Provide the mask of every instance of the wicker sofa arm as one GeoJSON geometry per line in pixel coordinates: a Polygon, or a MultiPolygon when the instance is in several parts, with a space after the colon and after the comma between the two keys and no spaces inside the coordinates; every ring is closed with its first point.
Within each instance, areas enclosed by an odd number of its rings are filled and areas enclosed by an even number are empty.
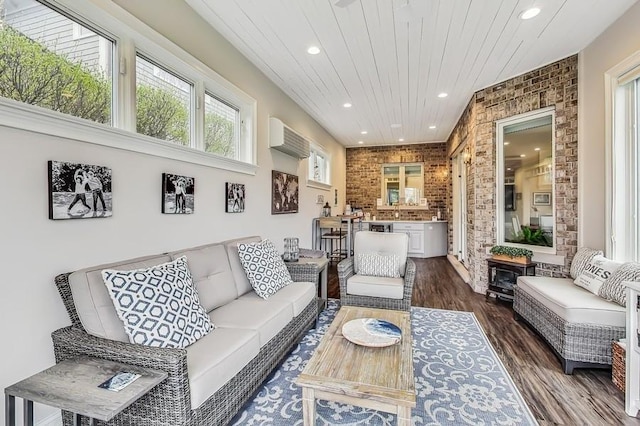
{"type": "MultiPolygon", "coordinates": [[[[188,379],[187,360],[187,351],[183,349],[163,348],[120,342],[93,336],[76,327],[70,326],[56,330],[52,334],[56,362],[84,355],[168,372],[168,377],[151,391],[136,404],[144,405],[144,411],[153,413],[159,424],[185,424],[190,417],[191,405],[191,397],[188,379]]],[[[129,416],[135,417],[140,408],[132,406],[129,416]]]]}
{"type": "Polygon", "coordinates": [[[408,257],[407,258],[406,263],[406,267],[404,277],[404,286],[403,299],[407,300],[411,300],[412,293],[415,280],[416,270],[416,265],[414,261],[408,257]]]}

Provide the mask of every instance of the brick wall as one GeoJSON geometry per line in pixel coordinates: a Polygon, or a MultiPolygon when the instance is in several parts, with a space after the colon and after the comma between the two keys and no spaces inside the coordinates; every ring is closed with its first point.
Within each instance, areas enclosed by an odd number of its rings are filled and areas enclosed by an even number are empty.
{"type": "Polygon", "coordinates": [[[379,219],[392,219],[394,211],[376,210],[376,199],[381,197],[382,165],[386,163],[422,163],[424,171],[424,196],[428,200],[429,210],[401,210],[400,215],[401,220],[430,220],[440,206],[443,219],[447,219],[447,188],[449,184],[449,168],[446,143],[431,143],[429,144],[419,144],[392,146],[369,147],[347,148],[346,153],[346,200],[356,206],[363,208],[365,212],[370,212],[379,219]]]}
{"type": "MultiPolygon", "coordinates": [[[[556,120],[555,171],[555,193],[553,199],[555,207],[556,235],[555,239],[557,254],[566,257],[564,266],[538,264],[537,275],[563,276],[568,274],[570,261],[575,253],[577,244],[577,120],[578,88],[577,55],[567,58],[482,90],[475,93],[447,142],[447,152],[452,154],[461,143],[468,144],[471,152],[472,162],[468,169],[467,185],[469,198],[468,212],[467,265],[471,275],[473,290],[483,293],[487,287],[486,249],[496,244],[495,203],[496,181],[495,121],[520,114],[551,106],[555,107],[556,120]]],[[[447,189],[450,207],[452,202],[450,185],[447,189]]]]}

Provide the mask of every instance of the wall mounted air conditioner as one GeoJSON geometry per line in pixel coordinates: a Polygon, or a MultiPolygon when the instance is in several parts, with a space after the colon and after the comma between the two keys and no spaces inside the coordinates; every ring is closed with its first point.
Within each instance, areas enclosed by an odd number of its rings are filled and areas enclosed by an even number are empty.
{"type": "Polygon", "coordinates": [[[274,117],[269,117],[269,146],[284,153],[299,159],[308,158],[310,155],[310,147],[309,140],[297,133],[292,129],[287,126],[280,120],[274,117]]]}

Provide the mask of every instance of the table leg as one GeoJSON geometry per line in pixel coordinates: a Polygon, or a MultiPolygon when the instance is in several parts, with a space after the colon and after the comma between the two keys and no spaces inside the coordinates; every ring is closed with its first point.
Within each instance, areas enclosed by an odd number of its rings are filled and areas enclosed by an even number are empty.
{"type": "Polygon", "coordinates": [[[89,426],[95,426],[96,424],[96,422],[95,418],[90,418],[89,422],[89,426]]]}
{"type": "Polygon", "coordinates": [[[304,426],[315,426],[315,419],[316,415],[315,410],[315,399],[314,390],[310,388],[302,387],[303,411],[303,416],[304,426]]]}
{"type": "Polygon", "coordinates": [[[73,414],[73,426],[81,426],[82,420],[82,416],[79,414],[73,414]]]}
{"type": "Polygon", "coordinates": [[[397,413],[397,425],[400,426],[411,426],[411,409],[410,407],[398,406],[397,413]]]}
{"type": "Polygon", "coordinates": [[[15,426],[16,422],[15,403],[15,398],[13,395],[9,395],[5,394],[5,426],[15,426]]]}
{"type": "Polygon", "coordinates": [[[347,248],[346,258],[350,258],[351,256],[351,251],[353,228],[351,219],[347,219],[347,240],[346,244],[347,248]]]}
{"type": "Polygon", "coordinates": [[[327,288],[328,274],[328,262],[320,271],[320,289],[321,297],[323,300],[324,306],[326,306],[328,298],[327,288]]]}
{"type": "Polygon", "coordinates": [[[33,401],[25,399],[23,401],[23,421],[25,426],[33,426],[34,424],[34,416],[33,401]]]}

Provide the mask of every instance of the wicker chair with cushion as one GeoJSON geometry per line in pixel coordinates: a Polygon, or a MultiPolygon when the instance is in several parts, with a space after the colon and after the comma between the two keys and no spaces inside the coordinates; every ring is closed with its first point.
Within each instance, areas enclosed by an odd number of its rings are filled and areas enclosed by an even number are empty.
{"type": "Polygon", "coordinates": [[[416,264],[407,256],[408,248],[408,236],[403,233],[382,233],[366,231],[360,231],[355,234],[354,241],[354,256],[342,260],[337,267],[339,280],[341,304],[407,311],[410,309],[412,294],[416,271],[416,264]]]}

